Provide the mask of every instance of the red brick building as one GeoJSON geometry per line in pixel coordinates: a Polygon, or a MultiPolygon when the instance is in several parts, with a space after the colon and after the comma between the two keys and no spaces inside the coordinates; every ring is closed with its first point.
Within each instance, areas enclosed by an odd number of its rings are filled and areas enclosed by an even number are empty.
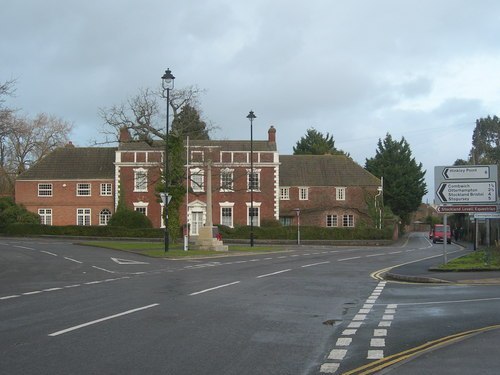
{"type": "Polygon", "coordinates": [[[113,164],[116,148],[77,148],[70,144],[66,147],[58,148],[17,178],[15,186],[16,203],[22,203],[28,210],[40,215],[41,223],[49,225],[106,225],[115,208],[115,176],[113,164]]]}
{"type": "MultiPolygon", "coordinates": [[[[284,225],[296,224],[296,212],[300,208],[301,224],[328,227],[354,227],[362,220],[368,219],[367,199],[373,199],[380,184],[379,180],[347,157],[330,155],[280,156],[277,150],[275,127],[269,127],[267,140],[253,140],[253,179],[251,175],[251,141],[217,140],[197,140],[185,145],[186,155],[187,192],[180,210],[181,224],[189,223],[190,235],[197,235],[199,227],[207,222],[208,187],[211,186],[212,222],[228,226],[249,225],[252,217],[255,227],[266,221],[280,220],[284,225]],[[249,200],[253,194],[253,205],[249,200]]],[[[122,197],[129,208],[142,212],[150,219],[155,227],[163,227],[163,207],[156,188],[163,170],[164,142],[133,141],[125,129],[121,134],[118,148],[76,148],[72,146],[57,149],[20,176],[16,182],[16,202],[25,205],[27,209],[40,215],[42,223],[53,225],[106,225],[111,214],[115,211],[121,188],[122,197]]]]}
{"type": "Polygon", "coordinates": [[[283,225],[289,225],[296,222],[297,213],[300,212],[301,225],[325,227],[355,227],[362,220],[371,221],[368,211],[368,200],[373,201],[380,185],[380,180],[371,174],[349,158],[342,155],[282,155],[280,159],[280,219],[283,225]]]}

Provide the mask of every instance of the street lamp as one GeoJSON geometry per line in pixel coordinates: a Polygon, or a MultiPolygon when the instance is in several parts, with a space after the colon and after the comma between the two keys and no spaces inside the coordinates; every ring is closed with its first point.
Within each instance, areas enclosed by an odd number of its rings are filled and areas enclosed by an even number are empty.
{"type": "Polygon", "coordinates": [[[296,212],[297,220],[297,245],[300,245],[300,208],[296,208],[292,210],[296,212]]]}
{"type": "Polygon", "coordinates": [[[250,111],[246,117],[250,120],[250,148],[251,146],[250,153],[250,175],[249,179],[250,191],[250,200],[251,198],[249,215],[250,219],[250,246],[253,247],[254,245],[254,235],[253,231],[254,221],[253,215],[254,216],[253,198],[254,182],[253,159],[253,121],[256,117],[253,111],[250,111]]]}
{"type": "Polygon", "coordinates": [[[169,166],[168,158],[169,152],[168,146],[169,132],[169,124],[170,90],[173,89],[175,77],[171,73],[170,69],[167,69],[164,74],[161,78],[162,79],[163,97],[166,98],[166,122],[165,145],[164,170],[165,179],[165,192],[162,198],[164,205],[165,220],[164,243],[164,251],[167,252],[169,251],[169,244],[168,221],[168,206],[170,198],[168,191],[170,185],[169,166]],[[166,96],[164,95],[166,90],[166,96]]]}

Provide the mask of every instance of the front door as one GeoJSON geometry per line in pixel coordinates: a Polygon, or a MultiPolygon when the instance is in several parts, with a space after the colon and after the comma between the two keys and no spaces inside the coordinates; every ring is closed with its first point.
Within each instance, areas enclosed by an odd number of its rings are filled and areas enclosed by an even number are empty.
{"type": "Polygon", "coordinates": [[[199,228],[203,226],[203,212],[196,211],[192,211],[191,214],[191,218],[190,235],[197,236],[199,233],[199,228]]]}

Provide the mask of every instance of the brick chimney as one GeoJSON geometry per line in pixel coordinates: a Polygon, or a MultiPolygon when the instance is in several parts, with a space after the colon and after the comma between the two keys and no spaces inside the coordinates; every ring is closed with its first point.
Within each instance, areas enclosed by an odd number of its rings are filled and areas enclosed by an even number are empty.
{"type": "Polygon", "coordinates": [[[276,141],[276,129],[271,125],[268,131],[268,142],[272,142],[275,143],[276,141]]]}
{"type": "Polygon", "coordinates": [[[129,128],[123,127],[121,128],[120,129],[119,138],[119,142],[128,142],[132,140],[132,138],[128,129],[129,128]]]}

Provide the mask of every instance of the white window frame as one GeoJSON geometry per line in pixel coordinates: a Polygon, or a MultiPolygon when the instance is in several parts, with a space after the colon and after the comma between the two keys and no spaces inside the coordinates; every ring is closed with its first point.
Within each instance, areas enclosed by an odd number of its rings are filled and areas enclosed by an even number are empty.
{"type": "Polygon", "coordinates": [[[344,214],[342,217],[342,223],[343,227],[348,227],[352,228],[355,226],[354,221],[354,215],[350,214],[344,214]]]}
{"type": "Polygon", "coordinates": [[[108,225],[109,220],[112,215],[111,210],[105,208],[101,210],[99,214],[99,225],[103,226],[108,225]]]}
{"type": "MultiPolygon", "coordinates": [[[[261,208],[261,203],[259,202],[254,202],[253,205],[253,209],[257,211],[257,215],[255,215],[256,219],[254,217],[253,222],[253,226],[260,226],[261,211],[260,206],[261,208]]],[[[250,220],[250,214],[251,204],[248,202],[246,203],[247,207],[246,213],[247,221],[247,225],[249,226],[251,225],[250,220]]]]}
{"type": "Polygon", "coordinates": [[[338,215],[334,214],[327,214],[326,217],[326,227],[330,228],[337,227],[338,227],[338,215]]]}
{"type": "Polygon", "coordinates": [[[38,186],[38,197],[52,197],[53,195],[53,184],[51,183],[39,183],[38,186]]]}
{"type": "Polygon", "coordinates": [[[260,191],[261,173],[261,169],[255,169],[254,167],[253,172],[253,176],[254,174],[255,178],[253,182],[253,188],[252,190],[250,185],[251,181],[251,169],[247,169],[247,191],[252,191],[250,190],[256,191],[260,191]]]}
{"type": "Polygon", "coordinates": [[[91,224],[91,209],[89,208],[77,208],[76,225],[83,226],[90,226],[91,224]]]}
{"type": "Polygon", "coordinates": [[[280,187],[280,200],[290,200],[290,187],[280,187]]]}
{"type": "Polygon", "coordinates": [[[220,170],[220,191],[223,192],[233,192],[234,190],[234,169],[226,168],[220,170]]]}
{"type": "Polygon", "coordinates": [[[43,225],[52,225],[52,209],[50,208],[41,208],[39,209],[38,210],[38,214],[40,218],[40,224],[43,225]]]}
{"type": "Polygon", "coordinates": [[[86,196],[91,196],[91,187],[92,189],[91,183],[77,183],[76,191],[76,195],[79,196],[83,196],[88,197],[86,196]]]}
{"type": "Polygon", "coordinates": [[[100,186],[100,195],[103,196],[112,196],[112,183],[101,183],[100,186]]]}
{"type": "Polygon", "coordinates": [[[284,226],[292,226],[293,222],[293,217],[289,216],[281,216],[279,220],[283,227],[284,226]]]}
{"type": "Polygon", "coordinates": [[[200,168],[192,168],[190,171],[191,177],[190,181],[191,187],[193,192],[203,192],[205,191],[204,184],[204,170],[200,168]]]}
{"type": "Polygon", "coordinates": [[[307,187],[299,187],[299,200],[308,200],[309,198],[309,188],[307,187]]]}
{"type": "Polygon", "coordinates": [[[344,187],[336,187],[336,200],[343,201],[347,200],[346,199],[346,188],[344,187]]]}
{"type": "Polygon", "coordinates": [[[223,225],[233,228],[234,226],[234,203],[226,202],[221,202],[220,204],[219,202],[220,208],[220,224],[223,225]],[[224,216],[224,211],[230,211],[229,222],[225,222],[224,217],[228,217],[229,216],[224,216]]]}
{"type": "Polygon", "coordinates": [[[148,216],[148,207],[149,203],[140,201],[141,202],[133,202],[134,210],[142,213],[146,216],[148,216]]]}
{"type": "Polygon", "coordinates": [[[138,169],[134,169],[134,192],[147,192],[148,190],[148,170],[143,168],[136,168],[138,169]]]}

